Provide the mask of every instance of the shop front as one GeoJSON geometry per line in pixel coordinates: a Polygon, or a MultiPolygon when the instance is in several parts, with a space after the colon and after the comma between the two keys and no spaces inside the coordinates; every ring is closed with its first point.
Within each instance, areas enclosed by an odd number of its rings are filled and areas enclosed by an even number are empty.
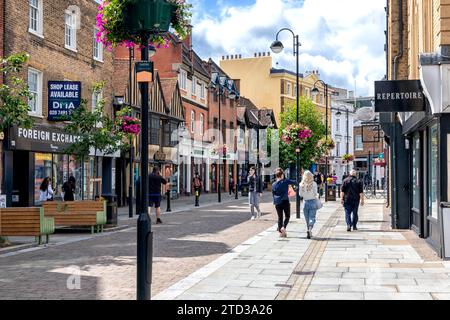
{"type": "Polygon", "coordinates": [[[108,186],[102,186],[103,179],[98,179],[103,176],[105,169],[114,170],[114,162],[111,157],[107,160],[101,155],[96,163],[93,152],[89,157],[82,158],[75,155],[65,154],[68,147],[77,141],[78,137],[64,132],[62,128],[37,124],[30,128],[12,127],[8,135],[5,163],[5,172],[12,172],[5,176],[5,186],[8,206],[21,207],[40,205],[39,196],[40,185],[46,177],[51,178],[54,192],[54,200],[62,200],[62,185],[72,176],[76,179],[75,200],[94,199],[95,195],[108,190],[108,186]],[[99,173],[95,178],[95,171],[99,173]]]}

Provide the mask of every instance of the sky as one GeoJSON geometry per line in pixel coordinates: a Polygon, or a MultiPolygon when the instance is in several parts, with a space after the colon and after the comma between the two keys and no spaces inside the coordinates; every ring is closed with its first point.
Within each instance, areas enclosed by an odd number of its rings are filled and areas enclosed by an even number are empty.
{"type": "MultiPolygon", "coordinates": [[[[218,63],[223,55],[240,54],[244,57],[253,57],[255,52],[268,52],[278,30],[288,27],[298,34],[302,45],[300,49],[300,73],[311,70],[319,70],[322,79],[330,85],[352,90],[356,87],[357,96],[373,95],[374,81],[383,79],[386,70],[384,49],[385,39],[384,32],[386,24],[384,8],[387,0],[189,0],[193,5],[193,47],[203,59],[213,58],[218,63]]],[[[277,55],[273,54],[274,66],[295,71],[295,60],[292,36],[289,32],[283,32],[279,36],[285,47],[284,51],[277,55]]]]}

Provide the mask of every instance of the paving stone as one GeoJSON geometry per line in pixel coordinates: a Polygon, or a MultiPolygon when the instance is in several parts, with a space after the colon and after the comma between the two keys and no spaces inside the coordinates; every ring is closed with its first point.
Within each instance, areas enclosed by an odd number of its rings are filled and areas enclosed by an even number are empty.
{"type": "Polygon", "coordinates": [[[348,273],[343,273],[343,278],[351,278],[370,279],[393,279],[397,278],[397,274],[395,273],[375,273],[377,272],[372,273],[362,272],[364,273],[358,272],[346,272],[348,273]]]}
{"type": "Polygon", "coordinates": [[[373,278],[369,278],[365,279],[365,284],[368,285],[415,285],[417,284],[415,280],[413,279],[382,279],[374,277],[373,278]]]}
{"type": "Polygon", "coordinates": [[[411,286],[407,286],[399,285],[401,286],[397,286],[399,292],[410,292],[414,293],[414,292],[443,293],[450,293],[450,286],[442,287],[435,285],[437,286],[426,285],[428,286],[422,285],[411,286]]]}
{"type": "Polygon", "coordinates": [[[338,292],[339,290],[339,285],[310,285],[306,291],[311,293],[314,292],[338,292]]]}
{"type": "Polygon", "coordinates": [[[395,286],[381,285],[340,285],[339,288],[339,292],[397,292],[395,286]]]}
{"type": "Polygon", "coordinates": [[[311,283],[311,284],[316,285],[364,285],[364,279],[351,279],[345,278],[347,279],[341,278],[322,278],[314,277],[311,283]]]}
{"type": "Polygon", "coordinates": [[[364,297],[363,293],[349,292],[307,292],[305,295],[304,299],[307,300],[362,300],[365,298],[364,297]]]}
{"type": "Polygon", "coordinates": [[[239,287],[233,287],[229,286],[224,288],[221,293],[230,294],[236,294],[247,295],[260,296],[269,299],[274,299],[278,294],[280,290],[275,288],[271,289],[265,288],[261,288],[239,287]]]}
{"type": "Polygon", "coordinates": [[[450,300],[450,294],[442,293],[433,293],[432,295],[435,299],[442,300],[450,300]]]}

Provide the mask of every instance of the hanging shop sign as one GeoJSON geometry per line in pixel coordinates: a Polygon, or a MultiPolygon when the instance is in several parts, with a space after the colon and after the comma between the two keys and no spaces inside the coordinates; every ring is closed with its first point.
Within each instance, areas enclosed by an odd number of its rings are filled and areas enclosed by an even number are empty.
{"type": "Polygon", "coordinates": [[[420,80],[403,80],[399,81],[375,81],[375,112],[404,112],[425,111],[425,96],[421,85],[420,80]]]}
{"type": "Polygon", "coordinates": [[[75,110],[80,107],[81,101],[81,82],[65,81],[48,81],[48,121],[67,121],[75,110]]]}
{"type": "Polygon", "coordinates": [[[153,78],[154,68],[153,62],[149,61],[144,61],[140,62],[136,62],[136,79],[138,83],[149,82],[147,83],[153,82],[153,78]]]}
{"type": "Polygon", "coordinates": [[[14,126],[10,130],[8,144],[10,150],[23,150],[35,152],[52,153],[65,153],[69,146],[79,141],[79,136],[66,133],[61,129],[39,125],[36,125],[31,128],[26,128],[14,126]]]}

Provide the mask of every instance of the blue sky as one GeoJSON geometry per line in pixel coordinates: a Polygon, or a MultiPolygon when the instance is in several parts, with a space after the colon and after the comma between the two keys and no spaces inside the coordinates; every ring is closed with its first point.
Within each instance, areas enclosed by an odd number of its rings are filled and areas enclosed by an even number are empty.
{"type": "MultiPolygon", "coordinates": [[[[195,50],[205,59],[211,57],[218,62],[222,55],[240,54],[244,57],[251,57],[256,52],[268,51],[277,31],[284,27],[289,27],[299,34],[302,45],[300,51],[301,71],[318,70],[325,81],[333,85],[353,90],[356,80],[357,95],[373,95],[373,82],[382,78],[385,73],[384,34],[385,25],[384,0],[231,0],[190,0],[193,5],[193,38],[195,50]]],[[[292,53],[292,36],[286,33],[280,37],[287,49],[281,54],[274,56],[274,66],[295,70],[295,59],[292,53]]]]}

